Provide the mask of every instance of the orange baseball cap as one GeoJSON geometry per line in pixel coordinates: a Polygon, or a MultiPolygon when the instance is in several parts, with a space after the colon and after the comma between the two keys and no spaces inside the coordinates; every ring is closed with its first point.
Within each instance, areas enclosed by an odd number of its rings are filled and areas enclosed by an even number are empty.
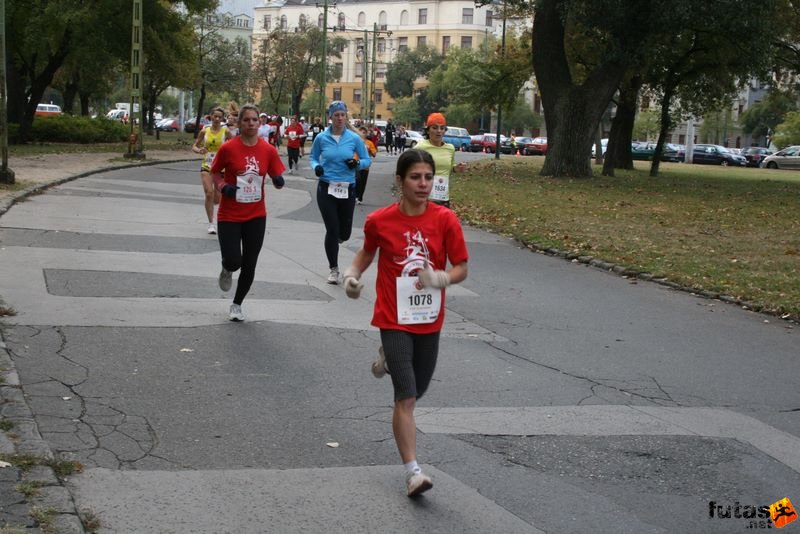
{"type": "Polygon", "coordinates": [[[426,123],[426,127],[433,125],[446,125],[446,120],[444,114],[437,112],[435,112],[430,114],[427,118],[426,123]]]}

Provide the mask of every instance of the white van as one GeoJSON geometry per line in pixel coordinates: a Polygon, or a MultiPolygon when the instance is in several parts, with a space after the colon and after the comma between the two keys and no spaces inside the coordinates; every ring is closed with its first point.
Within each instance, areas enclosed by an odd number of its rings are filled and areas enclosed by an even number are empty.
{"type": "Polygon", "coordinates": [[[113,109],[106,114],[106,119],[111,120],[121,121],[126,122],[128,114],[126,109],[113,109]]]}
{"type": "Polygon", "coordinates": [[[42,104],[38,104],[36,109],[35,116],[53,116],[62,115],[62,111],[60,106],[52,104],[42,104]]]}

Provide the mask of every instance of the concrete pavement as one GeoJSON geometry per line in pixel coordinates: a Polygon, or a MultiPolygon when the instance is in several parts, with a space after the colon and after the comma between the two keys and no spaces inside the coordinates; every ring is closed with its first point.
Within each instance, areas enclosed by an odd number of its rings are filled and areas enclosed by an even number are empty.
{"type": "MultiPolygon", "coordinates": [[[[243,325],[227,323],[225,295],[213,286],[219,257],[215,240],[203,235],[196,170],[189,164],[163,164],[156,168],[91,175],[16,206],[0,218],[0,295],[19,312],[8,323],[7,384],[3,416],[19,422],[27,434],[4,445],[77,459],[87,467],[82,475],[70,477],[69,492],[51,478],[44,493],[64,531],[79,531],[74,510],[87,508],[100,517],[104,532],[538,532],[732,532],[748,523],[709,519],[708,501],[754,503],[800,494],[797,373],[774,374],[795,364],[797,331],[761,316],[645,283],[634,284],[600,271],[522,251],[507,239],[468,229],[471,273],[467,283],[448,291],[448,314],[439,371],[418,417],[421,457],[438,482],[429,498],[408,502],[402,495],[389,427],[388,383],[369,378],[367,366],[378,342],[369,324],[374,270],[368,271],[364,299],[353,303],[326,282],[310,177],[291,176],[285,191],[271,191],[269,232],[243,325]],[[267,352],[270,358],[251,360],[229,348],[233,339],[245,351],[267,352]],[[263,413],[259,406],[279,406],[282,413],[263,413]]],[[[380,206],[391,160],[385,157],[372,172],[367,202],[380,206]]],[[[346,263],[362,238],[357,230],[341,257],[346,263]]],[[[24,516],[21,503],[4,521],[24,516]]]]}

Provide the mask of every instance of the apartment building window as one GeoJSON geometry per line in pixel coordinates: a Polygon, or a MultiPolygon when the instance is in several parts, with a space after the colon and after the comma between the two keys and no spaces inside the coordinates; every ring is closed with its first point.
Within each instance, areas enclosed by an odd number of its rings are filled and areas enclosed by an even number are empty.
{"type": "Polygon", "coordinates": [[[463,8],[462,11],[462,24],[473,24],[473,8],[463,8]]]}
{"type": "Polygon", "coordinates": [[[387,29],[387,15],[386,11],[382,11],[379,13],[378,24],[379,28],[378,29],[382,31],[386,31],[387,29]]]}
{"type": "Polygon", "coordinates": [[[366,25],[366,16],[365,12],[361,11],[363,12],[359,12],[357,19],[357,24],[362,27],[366,25]]]}
{"type": "Polygon", "coordinates": [[[423,25],[427,24],[427,8],[420,8],[418,11],[418,24],[423,25]]]}
{"type": "Polygon", "coordinates": [[[471,49],[472,47],[472,36],[462,36],[461,39],[461,48],[464,49],[471,49]]]}
{"type": "Polygon", "coordinates": [[[282,15],[281,17],[280,24],[280,29],[284,31],[288,29],[288,20],[286,15],[282,15]]]}
{"type": "Polygon", "coordinates": [[[488,28],[493,26],[493,13],[491,10],[487,10],[486,13],[486,19],[485,24],[488,28]]]}
{"type": "Polygon", "coordinates": [[[377,49],[378,53],[382,54],[385,53],[386,49],[386,39],[384,38],[379,38],[377,42],[377,49]]]}
{"type": "Polygon", "coordinates": [[[340,100],[342,99],[341,94],[342,96],[342,88],[340,87],[334,87],[332,91],[332,100],[340,100]]]}
{"type": "Polygon", "coordinates": [[[318,24],[317,22],[318,28],[319,29],[323,29],[324,25],[324,16],[323,14],[319,14],[318,19],[318,24]]]}
{"type": "Polygon", "coordinates": [[[409,14],[407,10],[403,10],[401,13],[400,18],[400,25],[408,25],[409,23],[409,14]]]}
{"type": "Polygon", "coordinates": [[[375,74],[377,79],[384,79],[385,77],[386,71],[387,69],[386,64],[377,64],[376,67],[376,72],[375,74]]]}
{"type": "Polygon", "coordinates": [[[265,15],[263,18],[263,26],[265,31],[267,31],[271,30],[271,15],[265,15]]]}
{"type": "Polygon", "coordinates": [[[417,48],[422,47],[420,46],[425,46],[427,41],[426,40],[426,36],[418,36],[417,39],[417,48]]]}
{"type": "Polygon", "coordinates": [[[443,36],[442,41],[442,53],[446,53],[449,49],[450,48],[451,40],[450,36],[443,36]]]}
{"type": "Polygon", "coordinates": [[[383,91],[379,89],[374,91],[374,99],[375,103],[381,103],[382,101],[382,95],[383,91]]]}
{"type": "Polygon", "coordinates": [[[340,12],[338,16],[338,27],[340,30],[344,30],[346,26],[346,18],[344,13],[340,12]]]}
{"type": "Polygon", "coordinates": [[[306,15],[305,14],[301,14],[299,18],[299,22],[298,24],[301,29],[302,29],[306,28],[307,24],[308,24],[306,15]]]}
{"type": "Polygon", "coordinates": [[[355,78],[359,78],[363,76],[364,67],[364,63],[362,62],[357,62],[355,65],[355,78]]]}
{"type": "Polygon", "coordinates": [[[398,52],[403,53],[401,52],[406,52],[408,49],[408,37],[399,37],[398,40],[398,52]]]}
{"type": "Polygon", "coordinates": [[[352,99],[353,103],[357,103],[355,104],[361,103],[362,99],[362,94],[361,89],[353,89],[353,94],[352,99]]]}

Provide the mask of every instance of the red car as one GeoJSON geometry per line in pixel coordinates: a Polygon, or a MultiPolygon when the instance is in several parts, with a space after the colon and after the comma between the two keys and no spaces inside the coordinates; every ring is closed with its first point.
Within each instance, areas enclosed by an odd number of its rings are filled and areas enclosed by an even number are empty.
{"type": "Polygon", "coordinates": [[[526,154],[533,155],[546,155],[548,149],[547,138],[545,137],[535,137],[530,143],[526,144],[526,154]]]}

